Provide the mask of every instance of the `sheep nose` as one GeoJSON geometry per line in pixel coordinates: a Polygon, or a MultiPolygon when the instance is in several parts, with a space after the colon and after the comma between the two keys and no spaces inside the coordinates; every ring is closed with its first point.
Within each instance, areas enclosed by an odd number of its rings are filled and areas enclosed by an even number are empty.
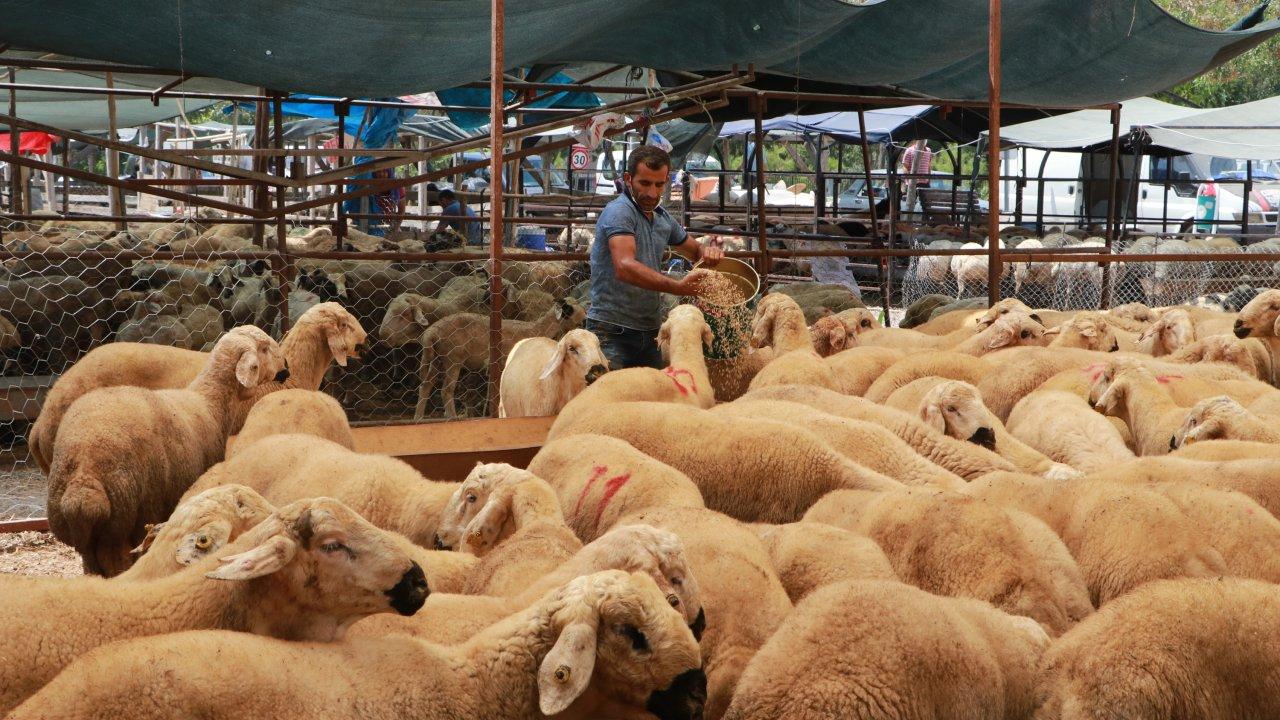
{"type": "Polygon", "coordinates": [[[996,441],[993,429],[989,427],[979,427],[968,440],[975,444],[977,444],[988,449],[994,450],[996,441]]]}
{"type": "Polygon", "coordinates": [[[1244,325],[1243,320],[1237,319],[1234,324],[1233,331],[1236,337],[1242,339],[1248,337],[1252,330],[1244,325]]]}
{"type": "Polygon", "coordinates": [[[366,342],[360,342],[355,345],[354,350],[354,357],[359,358],[363,355],[367,348],[366,342]]]}
{"type": "Polygon", "coordinates": [[[701,720],[706,699],[706,676],[702,668],[687,671],[677,676],[667,688],[652,692],[646,702],[646,709],[662,720],[701,720]]]}
{"type": "Polygon", "coordinates": [[[277,373],[274,378],[275,382],[283,382],[287,381],[290,376],[290,371],[286,366],[277,373]]]}
{"type": "Polygon", "coordinates": [[[1175,435],[1170,438],[1169,447],[1170,451],[1175,451],[1178,447],[1176,435],[1175,435]]]}
{"type": "Polygon", "coordinates": [[[701,607],[693,623],[689,627],[695,638],[695,639],[700,641],[706,627],[706,623],[705,610],[701,607]]]}
{"type": "Polygon", "coordinates": [[[585,379],[588,385],[592,383],[608,371],[603,365],[598,364],[592,366],[588,371],[585,377],[585,379]]]}
{"type": "Polygon", "coordinates": [[[389,598],[391,607],[403,616],[412,615],[422,607],[429,593],[426,577],[421,567],[416,562],[412,562],[409,570],[405,572],[398,583],[392,588],[383,593],[389,598]]]}
{"type": "Polygon", "coordinates": [[[434,548],[437,550],[449,550],[452,548],[444,544],[439,534],[435,534],[433,541],[434,548]]]}

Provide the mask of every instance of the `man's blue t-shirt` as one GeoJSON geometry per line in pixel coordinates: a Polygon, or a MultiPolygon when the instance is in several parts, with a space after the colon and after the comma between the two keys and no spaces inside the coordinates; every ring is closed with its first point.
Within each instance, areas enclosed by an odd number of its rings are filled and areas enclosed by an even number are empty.
{"type": "Polygon", "coordinates": [[[683,243],[688,234],[662,207],[655,208],[652,221],[648,219],[628,194],[622,194],[605,206],[597,220],[595,236],[590,255],[591,283],[590,287],[591,305],[587,318],[636,330],[656,330],[660,324],[660,293],[625,283],[616,278],[608,240],[616,235],[634,235],[636,242],[635,259],[654,270],[659,270],[664,248],[683,243]]]}
{"type": "Polygon", "coordinates": [[[483,244],[483,237],[480,223],[476,220],[469,219],[476,217],[475,213],[467,206],[455,199],[451,204],[443,207],[442,214],[446,216],[466,216],[468,220],[456,219],[449,219],[444,221],[445,225],[452,228],[467,238],[468,245],[478,246],[483,244]]]}

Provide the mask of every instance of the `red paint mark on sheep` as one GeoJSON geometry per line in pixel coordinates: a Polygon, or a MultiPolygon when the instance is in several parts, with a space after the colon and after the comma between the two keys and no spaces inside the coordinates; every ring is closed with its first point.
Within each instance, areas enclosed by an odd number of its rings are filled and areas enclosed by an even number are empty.
{"type": "Polygon", "coordinates": [[[593,467],[592,473],[580,494],[579,498],[577,499],[573,513],[575,519],[579,514],[585,501],[586,497],[595,483],[607,474],[608,470],[607,466],[598,465],[593,467]]]}
{"type": "Polygon", "coordinates": [[[595,522],[595,527],[599,529],[600,521],[603,513],[607,505],[617,493],[631,479],[631,473],[629,472],[606,480],[604,492],[596,511],[595,522]]]}
{"type": "Polygon", "coordinates": [[[1175,380],[1184,379],[1184,376],[1178,375],[1162,375],[1156,377],[1157,382],[1161,384],[1168,384],[1175,380]]]}
{"type": "Polygon", "coordinates": [[[689,392],[696,394],[698,393],[696,382],[691,372],[686,369],[679,369],[672,366],[669,366],[662,371],[671,378],[677,389],[682,397],[688,396],[689,392]],[[686,378],[688,382],[688,386],[682,383],[680,378],[686,378]]]}
{"type": "Polygon", "coordinates": [[[1101,363],[1090,365],[1082,369],[1083,373],[1089,376],[1091,382],[1096,382],[1105,370],[1105,364],[1101,363]]]}

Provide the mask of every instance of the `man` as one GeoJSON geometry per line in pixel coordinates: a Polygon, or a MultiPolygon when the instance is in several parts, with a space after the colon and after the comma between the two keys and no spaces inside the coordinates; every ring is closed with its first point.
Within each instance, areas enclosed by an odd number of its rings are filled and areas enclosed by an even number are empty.
{"type": "Polygon", "coordinates": [[[666,152],[654,146],[641,146],[631,153],[623,177],[623,193],[604,208],[597,220],[595,239],[591,249],[591,304],[585,327],[595,333],[612,369],[642,366],[662,368],[664,364],[655,338],[660,324],[660,293],[694,296],[708,271],[696,270],[679,279],[671,278],[658,270],[665,249],[670,248],[693,261],[713,266],[723,258],[722,242],[717,239],[705,245],[694,240],[659,204],[670,176],[671,160],[666,152]]]}
{"type": "Polygon", "coordinates": [[[909,178],[907,182],[907,189],[906,206],[909,212],[914,212],[919,187],[930,187],[932,153],[925,140],[916,140],[905,151],[902,160],[902,172],[906,175],[914,175],[923,176],[919,178],[909,178]]]}
{"type": "Polygon", "coordinates": [[[458,200],[453,190],[449,189],[439,190],[437,195],[439,203],[443,208],[442,213],[447,218],[440,221],[443,226],[450,227],[467,238],[467,244],[474,246],[483,245],[483,238],[481,226],[474,212],[469,207],[458,200]],[[464,215],[467,219],[463,219],[464,215]]]}

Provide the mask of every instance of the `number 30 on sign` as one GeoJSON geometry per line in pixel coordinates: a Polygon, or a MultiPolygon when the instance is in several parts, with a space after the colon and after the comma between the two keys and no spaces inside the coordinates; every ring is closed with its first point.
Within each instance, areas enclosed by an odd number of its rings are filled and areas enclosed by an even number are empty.
{"type": "Polygon", "coordinates": [[[590,157],[589,150],[585,145],[577,144],[571,147],[570,160],[570,168],[574,170],[582,170],[588,168],[590,157]]]}

